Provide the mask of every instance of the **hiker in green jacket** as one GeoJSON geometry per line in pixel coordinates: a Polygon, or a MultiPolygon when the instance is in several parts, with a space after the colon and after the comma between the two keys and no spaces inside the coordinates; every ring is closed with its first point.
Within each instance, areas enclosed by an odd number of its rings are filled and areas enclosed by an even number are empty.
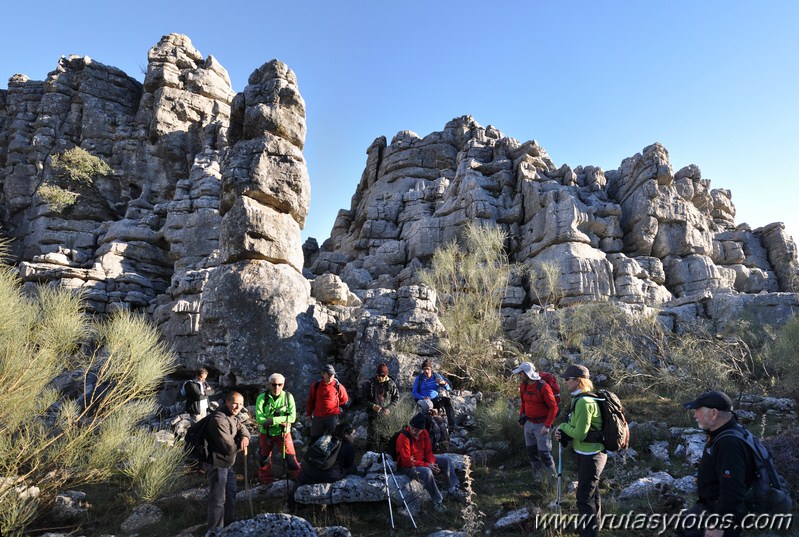
{"type": "Polygon", "coordinates": [[[578,513],[584,516],[579,531],[580,537],[598,537],[598,521],[601,516],[601,502],[599,490],[599,480],[607,461],[607,455],[601,442],[592,442],[588,434],[592,431],[602,431],[602,418],[599,406],[594,398],[580,394],[594,390],[587,367],[580,365],[570,365],[563,374],[567,390],[571,393],[572,398],[568,422],[560,424],[554,436],[565,446],[571,440],[577,457],[578,477],[578,485],[576,495],[578,513]]]}
{"type": "Polygon", "coordinates": [[[273,373],[268,380],[268,390],[258,396],[256,403],[255,421],[260,425],[259,445],[260,449],[260,456],[259,481],[265,484],[271,483],[273,479],[271,468],[271,458],[272,452],[282,453],[285,467],[290,476],[295,480],[301,469],[296,458],[296,454],[291,434],[291,424],[296,421],[296,405],[292,394],[284,390],[285,380],[284,376],[278,373],[273,373]]]}

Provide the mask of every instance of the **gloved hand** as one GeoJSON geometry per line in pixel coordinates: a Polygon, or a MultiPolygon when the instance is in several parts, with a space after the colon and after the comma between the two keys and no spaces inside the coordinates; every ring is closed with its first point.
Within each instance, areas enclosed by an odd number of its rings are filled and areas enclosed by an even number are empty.
{"type": "Polygon", "coordinates": [[[560,443],[563,447],[567,447],[571,438],[571,437],[566,434],[561,430],[560,433],[561,433],[559,441],[560,443]]]}
{"type": "Polygon", "coordinates": [[[519,425],[523,425],[522,426],[527,422],[527,417],[523,415],[521,415],[518,420],[519,425]]]}

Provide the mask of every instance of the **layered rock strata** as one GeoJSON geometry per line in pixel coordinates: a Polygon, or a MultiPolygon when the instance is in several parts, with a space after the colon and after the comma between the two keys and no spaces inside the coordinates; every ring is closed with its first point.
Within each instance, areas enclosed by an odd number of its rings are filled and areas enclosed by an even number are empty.
{"type": "MultiPolygon", "coordinates": [[[[665,148],[656,143],[622,162],[618,169],[605,172],[597,167],[557,166],[536,141],[520,142],[465,116],[449,122],[444,129],[423,138],[409,131],[399,132],[389,144],[381,136],[368,148],[366,166],[349,210],[340,211],[329,239],[318,249],[307,249],[314,256],[310,268],[315,274],[337,273],[352,289],[400,288],[413,282],[414,274],[406,268],[427,263],[438,246],[457,239],[460,228],[468,222],[501,227],[508,233],[507,251],[511,260],[529,267],[528,273],[513,279],[504,301],[506,309],[519,311],[551,301],[564,305],[590,300],[611,300],[643,308],[664,308],[689,302],[701,304],[732,293],[738,303],[748,302],[744,295],[794,291],[797,273],[796,246],[779,223],[754,230],[734,223],[735,211],[729,190],[710,190],[710,181],[702,178],[699,168],[692,164],[674,173],[665,148]],[[555,271],[556,286],[543,295],[543,281],[555,271]]],[[[794,294],[778,299],[786,306],[772,320],[799,305],[794,294]]],[[[703,306],[698,315],[714,315],[718,308],[703,306]]]]}

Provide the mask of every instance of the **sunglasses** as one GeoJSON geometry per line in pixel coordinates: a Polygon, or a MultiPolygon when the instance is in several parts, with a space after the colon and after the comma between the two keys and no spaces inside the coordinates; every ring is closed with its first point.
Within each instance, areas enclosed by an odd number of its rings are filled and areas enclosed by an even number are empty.
{"type": "Polygon", "coordinates": [[[565,377],[564,381],[565,380],[567,381],[572,380],[577,380],[577,377],[565,377]]]}
{"type": "Polygon", "coordinates": [[[279,386],[283,386],[283,383],[272,383],[271,385],[276,387],[279,386]]]}

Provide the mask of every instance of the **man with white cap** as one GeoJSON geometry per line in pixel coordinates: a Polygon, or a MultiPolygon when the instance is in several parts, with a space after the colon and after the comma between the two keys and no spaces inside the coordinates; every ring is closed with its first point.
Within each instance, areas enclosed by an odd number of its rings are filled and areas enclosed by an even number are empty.
{"type": "Polygon", "coordinates": [[[519,425],[523,428],[527,454],[535,474],[545,470],[555,475],[555,466],[552,454],[552,440],[550,436],[551,428],[558,411],[558,406],[552,389],[547,383],[543,381],[531,362],[523,362],[511,373],[519,374],[520,380],[519,390],[521,399],[519,425]]]}

